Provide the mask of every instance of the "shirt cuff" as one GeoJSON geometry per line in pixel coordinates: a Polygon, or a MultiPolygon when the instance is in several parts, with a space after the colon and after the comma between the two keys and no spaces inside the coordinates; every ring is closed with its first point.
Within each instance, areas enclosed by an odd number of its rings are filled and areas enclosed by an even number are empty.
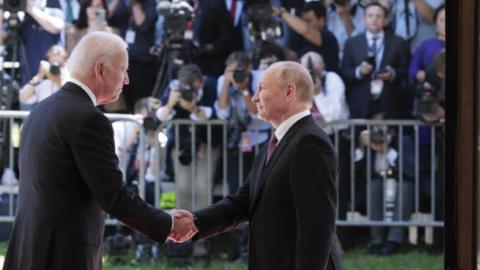
{"type": "Polygon", "coordinates": [[[355,70],[355,77],[358,79],[362,79],[363,77],[360,71],[360,67],[358,66],[355,70]]]}

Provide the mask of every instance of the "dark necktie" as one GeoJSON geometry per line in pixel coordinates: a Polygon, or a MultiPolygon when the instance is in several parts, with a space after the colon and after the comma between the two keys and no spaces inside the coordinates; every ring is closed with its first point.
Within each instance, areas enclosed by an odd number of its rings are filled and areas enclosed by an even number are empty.
{"type": "Polygon", "coordinates": [[[267,157],[266,162],[268,162],[277,145],[278,141],[274,133],[273,133],[269,141],[267,151],[267,157]]]}
{"type": "Polygon", "coordinates": [[[370,51],[372,56],[376,56],[378,52],[376,51],[378,50],[377,43],[378,37],[372,37],[372,44],[370,48],[370,51]]]}
{"type": "Polygon", "coordinates": [[[230,5],[230,10],[229,10],[233,25],[235,25],[235,21],[236,9],[236,0],[232,0],[231,7],[230,5]]]}

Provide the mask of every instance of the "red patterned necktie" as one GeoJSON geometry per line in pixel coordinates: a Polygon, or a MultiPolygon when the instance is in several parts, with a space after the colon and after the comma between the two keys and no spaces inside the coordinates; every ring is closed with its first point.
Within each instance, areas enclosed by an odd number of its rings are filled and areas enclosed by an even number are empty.
{"type": "Polygon", "coordinates": [[[269,141],[267,151],[267,157],[266,162],[268,162],[277,145],[278,140],[277,139],[275,135],[276,134],[272,134],[272,135],[269,141]]]}
{"type": "Polygon", "coordinates": [[[232,1],[229,12],[230,12],[230,15],[233,23],[235,26],[235,22],[236,8],[236,0],[232,0],[232,1]]]}

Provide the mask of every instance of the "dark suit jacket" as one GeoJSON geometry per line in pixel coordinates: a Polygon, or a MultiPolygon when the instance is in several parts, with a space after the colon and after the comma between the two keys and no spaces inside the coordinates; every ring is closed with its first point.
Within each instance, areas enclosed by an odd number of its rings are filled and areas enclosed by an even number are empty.
{"type": "Polygon", "coordinates": [[[200,0],[199,5],[198,13],[193,23],[194,33],[195,39],[198,43],[201,49],[194,62],[200,66],[204,74],[217,77],[224,73],[225,61],[229,54],[234,51],[243,50],[243,39],[241,18],[237,26],[234,27],[224,0],[200,0]],[[201,50],[209,43],[212,47],[209,51],[201,50]]]}
{"type": "MultiPolygon", "coordinates": [[[[411,118],[410,110],[412,102],[412,96],[400,85],[407,75],[409,61],[408,54],[408,47],[403,39],[385,31],[384,46],[384,51],[381,63],[380,70],[389,65],[395,69],[396,76],[393,81],[384,81],[384,88],[380,95],[381,111],[385,113],[385,118],[411,118]]],[[[365,32],[346,40],[341,68],[341,73],[346,85],[346,97],[350,110],[351,118],[369,118],[370,108],[372,101],[370,90],[371,76],[367,75],[360,79],[355,78],[355,69],[367,58],[368,52],[368,44],[365,32]]]]}
{"type": "Polygon", "coordinates": [[[59,91],[36,106],[31,112],[22,129],[21,144],[19,155],[20,182],[17,214],[3,269],[34,269],[38,270],[73,269],[101,269],[101,247],[104,229],[105,211],[151,238],[163,243],[171,230],[171,219],[170,215],[147,204],[132,191],[124,186],[114,150],[113,133],[110,121],[97,109],[84,91],[78,86],[72,83],[66,83],[59,91]]]}
{"type": "Polygon", "coordinates": [[[337,172],[337,165],[333,147],[327,135],[316,125],[311,116],[306,116],[293,125],[279,143],[268,163],[265,165],[266,148],[260,152],[246,182],[235,195],[229,196],[217,203],[195,213],[199,230],[197,238],[203,238],[226,231],[244,222],[249,221],[249,270],[316,270],[325,269],[328,262],[330,270],[339,262],[329,262],[335,256],[331,242],[335,235],[335,211],[337,194],[335,179],[337,172]]]}

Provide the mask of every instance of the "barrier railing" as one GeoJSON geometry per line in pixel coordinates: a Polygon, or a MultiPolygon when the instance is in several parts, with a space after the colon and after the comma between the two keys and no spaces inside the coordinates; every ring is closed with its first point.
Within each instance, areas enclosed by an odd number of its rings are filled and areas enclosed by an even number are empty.
{"type": "MultiPolygon", "coordinates": [[[[438,201],[443,199],[443,174],[442,170],[443,158],[443,124],[430,125],[423,122],[411,120],[348,120],[328,123],[332,128],[331,137],[338,155],[340,167],[337,218],[337,226],[418,226],[441,227],[444,222],[435,215],[441,206],[438,201]],[[397,178],[387,191],[387,174],[378,172],[383,157],[387,160],[388,156],[372,150],[372,134],[366,138],[366,146],[363,150],[363,159],[358,157],[361,150],[358,143],[361,130],[368,130],[371,134],[380,130],[385,137],[382,146],[396,151],[396,162],[397,178]],[[395,200],[387,196],[394,190],[395,200]]],[[[227,120],[211,120],[202,122],[186,120],[175,120],[153,132],[143,129],[143,119],[139,116],[120,114],[106,114],[111,121],[123,121],[132,122],[138,128],[138,187],[140,195],[144,198],[148,192],[153,194],[153,204],[160,207],[161,199],[168,187],[168,182],[164,181],[169,162],[173,164],[173,172],[176,208],[198,209],[211,203],[215,198],[225,196],[234,191],[231,186],[240,186],[253,159],[265,141],[258,141],[245,147],[245,139],[254,136],[267,137],[264,130],[257,129],[250,133],[250,137],[241,137],[235,149],[227,147],[230,134],[227,120]],[[153,179],[146,180],[145,176],[151,171],[152,167],[156,167],[153,174],[153,179]],[[165,133],[169,133],[170,137],[176,143],[167,142],[165,133]],[[147,149],[153,154],[149,156],[144,155],[147,149]],[[186,146],[182,142],[190,143],[190,147],[186,146]]],[[[19,143],[19,132],[22,120],[28,116],[28,112],[16,111],[0,111],[0,135],[2,146],[2,157],[8,152],[8,166],[12,171],[15,166],[15,153],[19,143]]],[[[15,197],[19,187],[2,185],[0,189],[0,195],[6,194],[8,198],[8,211],[0,214],[0,222],[14,222],[15,197]]],[[[117,220],[109,219],[106,224],[116,224],[117,220]]],[[[120,165],[125,166],[126,162],[121,160],[120,165]]],[[[122,171],[126,172],[128,168],[123,166],[122,171]]]]}

